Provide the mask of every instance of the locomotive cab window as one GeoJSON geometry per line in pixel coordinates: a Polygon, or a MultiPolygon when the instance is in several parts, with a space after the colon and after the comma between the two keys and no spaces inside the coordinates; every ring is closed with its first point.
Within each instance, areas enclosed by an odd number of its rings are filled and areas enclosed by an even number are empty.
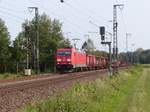
{"type": "Polygon", "coordinates": [[[58,51],[57,56],[71,56],[71,52],[59,52],[58,51]]]}

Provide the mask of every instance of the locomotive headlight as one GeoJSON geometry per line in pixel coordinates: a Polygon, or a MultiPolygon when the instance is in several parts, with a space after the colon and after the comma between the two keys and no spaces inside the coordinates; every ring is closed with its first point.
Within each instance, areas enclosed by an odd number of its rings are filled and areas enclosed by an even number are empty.
{"type": "Polygon", "coordinates": [[[67,59],[68,62],[71,62],[71,59],[67,59]]]}
{"type": "Polygon", "coordinates": [[[62,59],[57,59],[58,62],[62,61],[60,60],[62,59]]]}

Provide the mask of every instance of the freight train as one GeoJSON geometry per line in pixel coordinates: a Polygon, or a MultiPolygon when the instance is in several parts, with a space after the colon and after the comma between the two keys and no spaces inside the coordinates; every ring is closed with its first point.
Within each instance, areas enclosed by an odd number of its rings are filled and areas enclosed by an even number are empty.
{"type": "Polygon", "coordinates": [[[78,71],[93,70],[104,69],[108,68],[108,58],[106,57],[101,57],[89,54],[87,54],[83,52],[76,51],[76,49],[72,48],[68,48],[70,49],[59,49],[57,50],[56,59],[56,70],[60,72],[67,71],[78,71]]]}

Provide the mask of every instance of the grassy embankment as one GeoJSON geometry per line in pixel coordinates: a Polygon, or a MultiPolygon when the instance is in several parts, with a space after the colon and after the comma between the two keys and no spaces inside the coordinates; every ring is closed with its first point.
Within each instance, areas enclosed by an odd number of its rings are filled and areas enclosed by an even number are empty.
{"type": "Polygon", "coordinates": [[[23,76],[24,75],[17,74],[5,73],[4,74],[0,74],[0,80],[7,79],[16,79],[23,76]]]}
{"type": "Polygon", "coordinates": [[[126,99],[122,106],[122,108],[120,108],[120,112],[150,112],[150,66],[148,66],[146,65],[142,73],[137,81],[134,86],[128,97],[126,99]]]}
{"type": "MultiPolygon", "coordinates": [[[[85,84],[77,84],[73,87],[65,92],[61,94],[51,97],[46,101],[42,102],[38,104],[31,104],[29,105],[24,109],[18,112],[113,112],[122,111],[121,109],[126,107],[124,104],[130,96],[133,90],[134,86],[139,78],[142,72],[143,71],[141,67],[133,67],[133,69],[119,73],[121,74],[111,78],[109,77],[103,80],[99,80],[85,84]]],[[[146,89],[149,90],[150,92],[150,89],[146,89]]]]}

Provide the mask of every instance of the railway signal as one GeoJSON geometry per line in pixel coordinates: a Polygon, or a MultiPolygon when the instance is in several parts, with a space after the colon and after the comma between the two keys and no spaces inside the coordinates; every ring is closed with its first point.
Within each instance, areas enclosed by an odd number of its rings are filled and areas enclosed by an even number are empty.
{"type": "Polygon", "coordinates": [[[103,25],[101,28],[100,26],[100,30],[101,40],[104,41],[105,41],[105,27],[103,25]]]}
{"type": "MultiPolygon", "coordinates": [[[[112,55],[111,50],[112,52],[111,48],[112,40],[111,42],[112,39],[109,40],[111,41],[106,40],[105,35],[106,37],[106,33],[107,33],[111,36],[109,37],[112,38],[112,34],[111,33],[106,31],[105,28],[105,26],[102,26],[100,27],[92,22],[93,21],[90,21],[88,22],[99,28],[99,33],[101,36],[101,44],[106,45],[110,46],[109,47],[109,70],[111,75],[112,73],[112,55]]],[[[114,71],[113,69],[113,73],[114,75],[114,71]]]]}
{"type": "Polygon", "coordinates": [[[64,0],[60,0],[61,3],[64,3],[64,0]]]}
{"type": "MultiPolygon", "coordinates": [[[[110,38],[112,38],[112,34],[108,32],[105,31],[105,27],[103,26],[100,27],[100,35],[101,35],[101,44],[103,44],[103,45],[108,45],[109,48],[109,70],[111,75],[112,74],[112,58],[111,55],[113,54],[111,53],[111,43],[112,43],[111,41],[107,41],[105,37],[106,36],[106,33],[110,34],[111,36],[110,38]]],[[[111,40],[111,39],[110,39],[111,40]]],[[[113,71],[114,71],[114,70],[113,71]]],[[[114,72],[113,72],[114,73],[114,72]]]]}

